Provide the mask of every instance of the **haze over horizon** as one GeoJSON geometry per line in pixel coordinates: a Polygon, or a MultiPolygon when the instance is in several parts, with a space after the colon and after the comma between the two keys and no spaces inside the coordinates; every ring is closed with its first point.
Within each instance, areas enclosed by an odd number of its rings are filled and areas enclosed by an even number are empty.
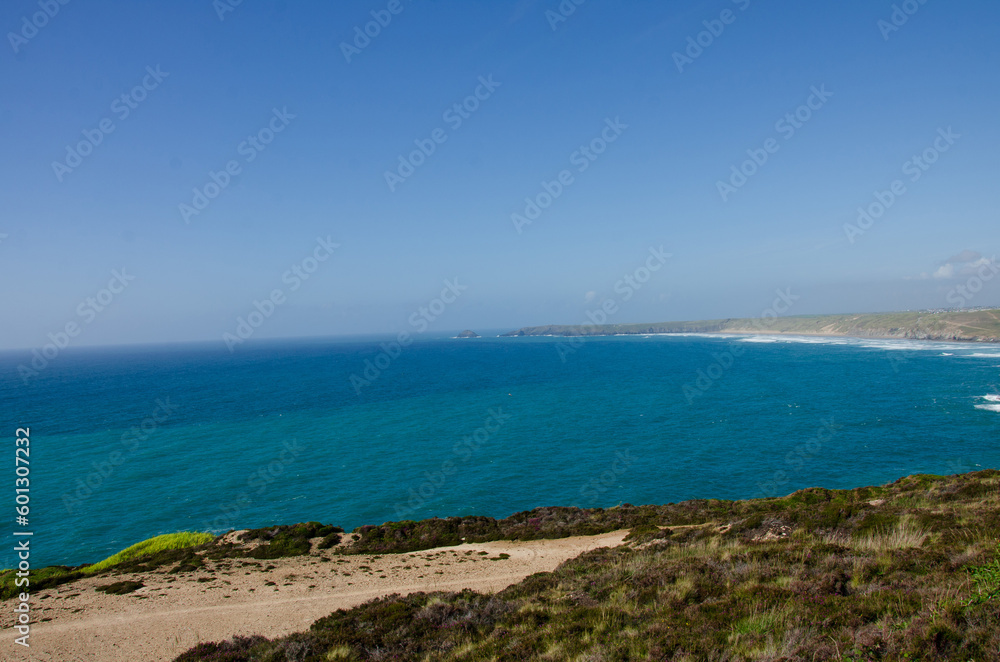
{"type": "Polygon", "coordinates": [[[616,303],[612,324],[759,316],[781,291],[796,295],[788,315],[955,308],[955,290],[978,278],[982,288],[961,302],[968,307],[1000,305],[997,271],[997,129],[1000,5],[981,0],[953,3],[907,0],[810,5],[734,0],[619,5],[595,0],[315,3],[185,0],[173,4],[18,0],[0,7],[0,76],[8,92],[0,102],[0,126],[6,151],[0,172],[0,279],[6,323],[0,326],[0,349],[37,349],[71,323],[79,327],[72,346],[217,340],[258,314],[249,342],[267,338],[516,328],[529,325],[582,323],[607,300],[616,303]]]}

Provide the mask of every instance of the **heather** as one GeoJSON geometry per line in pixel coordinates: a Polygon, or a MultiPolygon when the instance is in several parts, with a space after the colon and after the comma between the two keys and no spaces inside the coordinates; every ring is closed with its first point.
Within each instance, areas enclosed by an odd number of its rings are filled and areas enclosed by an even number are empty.
{"type": "Polygon", "coordinates": [[[694,501],[663,506],[623,507],[601,511],[546,509],[495,522],[478,518],[387,525],[356,532],[358,545],[419,549],[420,540],[449,540],[458,533],[512,538],[517,530],[538,538],[596,530],[627,522],[632,530],[624,545],[592,551],[563,564],[555,572],[536,574],[492,596],[471,592],[393,595],[318,619],[309,630],[275,640],[248,638],[202,644],[177,658],[178,662],[201,660],[264,661],[373,660],[573,660],[589,662],[631,660],[993,660],[1000,649],[1000,471],[989,470],[947,477],[915,475],[884,486],[846,490],[806,489],[782,498],[741,501],[694,501]]]}

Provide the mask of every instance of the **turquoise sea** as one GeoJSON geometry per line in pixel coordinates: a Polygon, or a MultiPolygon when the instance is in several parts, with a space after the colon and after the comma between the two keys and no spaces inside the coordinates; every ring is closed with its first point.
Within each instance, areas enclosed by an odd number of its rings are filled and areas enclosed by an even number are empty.
{"type": "MultiPolygon", "coordinates": [[[[424,339],[385,354],[380,339],[286,341],[243,346],[231,354],[222,343],[66,350],[26,382],[16,368],[32,359],[27,351],[0,354],[0,412],[6,444],[8,526],[14,529],[14,440],[16,427],[30,426],[32,565],[91,563],[144,538],[179,530],[222,530],[313,520],[350,527],[393,520],[477,514],[499,517],[544,505],[607,506],[778,495],[809,486],[841,488],[888,482],[912,473],[950,474],[1000,465],[1000,346],[837,338],[690,336],[594,337],[572,346],[563,338],[424,339]]],[[[0,556],[4,568],[16,563],[11,543],[0,556]]]]}

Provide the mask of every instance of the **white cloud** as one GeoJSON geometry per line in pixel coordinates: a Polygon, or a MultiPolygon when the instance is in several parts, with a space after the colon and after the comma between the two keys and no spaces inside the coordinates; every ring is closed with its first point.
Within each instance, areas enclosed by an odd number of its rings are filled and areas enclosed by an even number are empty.
{"type": "MultiPolygon", "coordinates": [[[[958,277],[969,274],[984,265],[990,264],[990,260],[977,251],[966,249],[942,262],[930,277],[934,279],[949,279],[958,277]]],[[[928,277],[926,273],[922,273],[920,277],[923,279],[928,277]]]]}
{"type": "Polygon", "coordinates": [[[597,291],[587,291],[584,297],[585,302],[589,303],[593,301],[597,298],[597,291]]]}
{"type": "Polygon", "coordinates": [[[955,273],[955,269],[954,265],[950,263],[946,263],[937,269],[933,274],[933,278],[938,279],[946,279],[954,277],[955,273]]]}

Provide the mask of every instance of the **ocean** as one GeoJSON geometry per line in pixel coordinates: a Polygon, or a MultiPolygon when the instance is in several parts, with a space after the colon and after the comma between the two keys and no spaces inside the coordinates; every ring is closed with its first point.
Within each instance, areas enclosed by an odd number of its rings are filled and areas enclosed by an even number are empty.
{"type": "MultiPolygon", "coordinates": [[[[222,343],[65,350],[27,380],[17,370],[31,361],[30,352],[0,353],[0,413],[9,456],[1,482],[14,487],[15,428],[30,427],[30,523],[33,566],[94,562],[148,537],[181,530],[226,530],[315,520],[351,528],[393,520],[480,514],[499,517],[540,506],[610,507],[620,503],[659,504],[697,498],[735,499],[781,495],[809,486],[844,488],[885,483],[913,473],[950,474],[1000,466],[1000,346],[843,338],[676,335],[586,338],[426,338],[400,348],[383,338],[260,342],[229,352],[222,343]]],[[[0,566],[16,565],[13,543],[4,546],[0,566]]],[[[14,491],[8,488],[9,524],[14,529],[14,491]]]]}

